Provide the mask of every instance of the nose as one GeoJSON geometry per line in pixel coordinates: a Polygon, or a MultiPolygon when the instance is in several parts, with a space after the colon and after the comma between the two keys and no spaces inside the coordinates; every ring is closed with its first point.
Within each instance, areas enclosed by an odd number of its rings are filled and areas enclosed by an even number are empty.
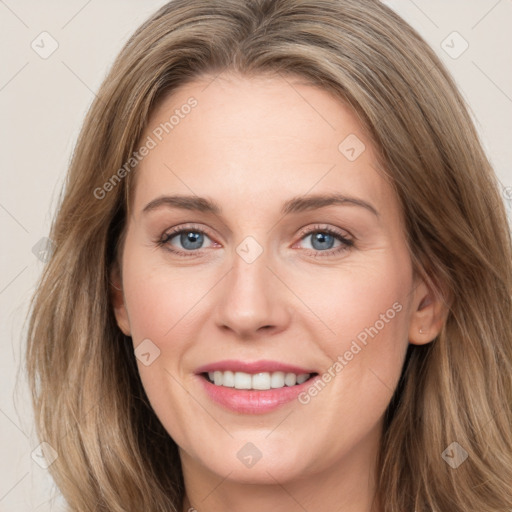
{"type": "Polygon", "coordinates": [[[234,337],[245,340],[255,339],[261,336],[273,335],[283,331],[289,326],[293,312],[290,294],[284,285],[275,275],[275,270],[269,268],[267,253],[263,252],[255,261],[248,262],[235,253],[232,269],[224,279],[216,311],[216,323],[220,329],[231,332],[234,337]]]}

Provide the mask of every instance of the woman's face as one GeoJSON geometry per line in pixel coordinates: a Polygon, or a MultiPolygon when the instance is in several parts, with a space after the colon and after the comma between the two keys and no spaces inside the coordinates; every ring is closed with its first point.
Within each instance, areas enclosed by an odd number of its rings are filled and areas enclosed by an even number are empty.
{"type": "Polygon", "coordinates": [[[157,416],[179,446],[185,474],[192,469],[242,482],[280,483],[340,468],[368,468],[376,453],[385,412],[400,375],[408,343],[425,343],[435,336],[430,329],[426,286],[414,280],[397,198],[378,170],[375,151],[354,114],[326,91],[286,78],[247,78],[224,73],[212,81],[204,79],[189,83],[165,99],[154,113],[140,144],[149,148],[142,151],[122,258],[122,291],[114,305],[120,329],[132,336],[142,383],[157,416]],[[206,379],[212,371],[215,384],[206,379]]]}

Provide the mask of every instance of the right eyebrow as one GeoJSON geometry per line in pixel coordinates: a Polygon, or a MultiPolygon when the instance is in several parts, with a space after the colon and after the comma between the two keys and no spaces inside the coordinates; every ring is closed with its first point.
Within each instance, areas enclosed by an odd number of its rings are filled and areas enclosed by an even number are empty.
{"type": "Polygon", "coordinates": [[[198,211],[208,213],[212,213],[216,215],[220,215],[222,210],[218,204],[212,200],[192,195],[174,195],[172,196],[162,196],[155,199],[148,203],[143,209],[143,213],[147,213],[163,206],[178,208],[182,209],[198,211]]]}

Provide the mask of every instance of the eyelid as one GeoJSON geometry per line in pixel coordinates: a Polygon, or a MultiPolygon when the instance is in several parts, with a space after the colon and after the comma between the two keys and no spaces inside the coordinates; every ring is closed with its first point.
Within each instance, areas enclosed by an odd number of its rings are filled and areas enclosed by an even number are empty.
{"type": "MultiPolygon", "coordinates": [[[[322,255],[325,257],[336,255],[351,248],[354,244],[355,238],[348,231],[325,224],[316,224],[312,226],[310,225],[300,229],[298,235],[299,238],[298,243],[306,237],[318,232],[327,233],[335,237],[341,242],[341,246],[336,248],[323,251],[308,249],[304,249],[308,252],[313,252],[316,257],[322,255]]],[[[183,232],[196,232],[205,235],[215,243],[217,243],[210,234],[208,229],[192,223],[175,226],[164,232],[156,242],[160,246],[167,246],[170,240],[183,232]]],[[[190,250],[173,249],[165,247],[169,252],[187,257],[194,256],[201,254],[206,248],[190,250]]]]}
{"type": "Polygon", "coordinates": [[[313,226],[309,225],[309,226],[300,230],[299,235],[299,242],[311,235],[315,233],[327,233],[337,239],[341,244],[338,248],[333,248],[322,251],[311,249],[305,249],[307,253],[316,258],[325,258],[341,256],[345,252],[353,248],[355,239],[352,235],[345,230],[329,225],[314,224],[313,226]],[[345,231],[348,236],[347,236],[341,231],[345,231]]]}
{"type": "MultiPolygon", "coordinates": [[[[159,238],[158,242],[164,245],[171,239],[183,232],[197,232],[207,236],[209,238],[215,243],[219,243],[214,241],[214,237],[210,235],[209,230],[201,226],[192,223],[190,224],[179,225],[165,231],[159,238]]],[[[194,251],[186,251],[189,253],[198,253],[202,249],[198,249],[194,251]]]]}
{"type": "Polygon", "coordinates": [[[355,237],[346,230],[339,228],[326,224],[315,224],[313,225],[308,225],[300,230],[298,235],[301,239],[305,236],[317,232],[329,232],[337,235],[345,239],[354,241],[355,237]]]}

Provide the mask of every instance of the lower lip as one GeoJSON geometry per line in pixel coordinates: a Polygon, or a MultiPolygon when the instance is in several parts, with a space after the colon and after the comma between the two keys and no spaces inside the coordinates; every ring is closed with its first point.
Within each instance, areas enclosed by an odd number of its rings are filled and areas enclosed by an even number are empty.
{"type": "Polygon", "coordinates": [[[296,399],[299,394],[307,389],[320,375],[316,375],[302,384],[267,390],[240,390],[222,386],[218,386],[212,383],[203,376],[198,375],[207,394],[213,401],[230,410],[236,412],[248,414],[259,414],[272,411],[283,405],[296,399]]]}

